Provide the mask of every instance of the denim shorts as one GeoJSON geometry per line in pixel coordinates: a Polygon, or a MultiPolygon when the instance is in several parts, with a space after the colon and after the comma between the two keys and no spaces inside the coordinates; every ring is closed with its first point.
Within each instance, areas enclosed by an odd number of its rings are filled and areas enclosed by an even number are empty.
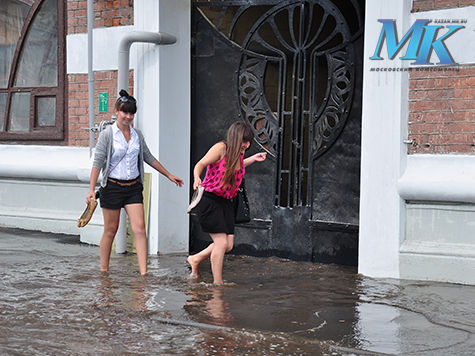
{"type": "Polygon", "coordinates": [[[143,186],[138,176],[138,178],[131,180],[108,179],[106,187],[101,187],[99,199],[101,208],[111,209],[115,210],[120,209],[126,205],[131,204],[143,204],[143,186]],[[128,184],[124,186],[120,184],[128,184]],[[128,185],[134,182],[134,184],[128,185]]]}
{"type": "Polygon", "coordinates": [[[233,200],[224,198],[212,193],[205,191],[200,201],[196,207],[197,213],[202,231],[208,233],[225,233],[229,235],[234,234],[235,216],[235,208],[233,200]]]}

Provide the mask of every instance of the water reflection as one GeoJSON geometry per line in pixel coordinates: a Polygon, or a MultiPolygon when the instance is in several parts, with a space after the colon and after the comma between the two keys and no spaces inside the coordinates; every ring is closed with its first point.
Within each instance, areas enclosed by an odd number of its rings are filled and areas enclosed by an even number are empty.
{"type": "Polygon", "coordinates": [[[360,281],[358,288],[360,300],[357,306],[358,322],[355,326],[359,348],[372,351],[398,355],[416,354],[421,355],[472,355],[475,344],[474,335],[475,328],[471,330],[460,323],[466,317],[456,316],[454,312],[462,313],[473,316],[473,307],[466,305],[467,297],[475,304],[475,287],[429,282],[386,280],[365,278],[360,281]]]}
{"type": "Polygon", "coordinates": [[[213,320],[221,325],[228,326],[232,326],[233,318],[232,314],[229,311],[229,304],[223,300],[222,295],[222,288],[210,288],[210,299],[206,301],[205,306],[205,310],[210,316],[213,320]]]}
{"type": "Polygon", "coordinates": [[[208,285],[203,283],[190,287],[186,292],[189,298],[184,307],[191,317],[202,323],[209,323],[220,326],[229,327],[234,326],[233,322],[234,320],[233,316],[229,310],[229,303],[223,299],[223,289],[228,287],[208,285]]]}
{"type": "Polygon", "coordinates": [[[108,308],[113,307],[124,308],[124,310],[137,311],[145,311],[149,310],[147,303],[153,296],[150,290],[150,286],[147,282],[146,278],[141,277],[132,281],[130,285],[121,283],[108,273],[102,273],[99,277],[99,281],[95,306],[99,308],[108,308]]]}
{"type": "Polygon", "coordinates": [[[118,289],[118,286],[116,286],[111,277],[104,274],[100,276],[100,283],[98,293],[99,298],[97,303],[99,307],[108,307],[114,305],[119,302],[117,298],[115,298],[114,289],[118,289]]]}
{"type": "Polygon", "coordinates": [[[200,281],[190,281],[182,256],[161,256],[150,259],[150,275],[143,277],[138,276],[135,255],[114,256],[111,261],[112,271],[104,274],[99,273],[97,248],[55,240],[44,234],[10,233],[0,230],[0,336],[0,354],[43,354],[66,355],[86,354],[279,355],[341,355],[358,354],[362,351],[400,355],[472,355],[475,348],[475,291],[475,287],[426,282],[410,282],[365,278],[358,275],[353,268],[288,261],[282,259],[228,256],[225,265],[226,286],[213,286],[211,276],[205,273],[200,281]]]}

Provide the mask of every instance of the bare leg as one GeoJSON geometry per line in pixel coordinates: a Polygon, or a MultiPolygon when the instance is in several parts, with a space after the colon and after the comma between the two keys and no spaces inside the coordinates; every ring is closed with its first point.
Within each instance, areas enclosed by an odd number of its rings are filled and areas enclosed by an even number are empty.
{"type": "Polygon", "coordinates": [[[227,235],[224,233],[219,233],[217,234],[209,234],[213,240],[214,245],[211,251],[210,259],[211,263],[211,267],[213,276],[213,284],[222,284],[223,282],[222,274],[224,255],[227,249],[227,235]]]}
{"type": "Polygon", "coordinates": [[[199,264],[205,260],[210,257],[212,249],[213,249],[214,243],[211,243],[209,246],[200,252],[194,255],[188,256],[187,260],[190,265],[192,269],[192,271],[190,277],[197,278],[199,278],[200,274],[199,273],[199,264]]]}
{"type": "Polygon", "coordinates": [[[227,246],[226,253],[230,252],[232,250],[234,242],[234,235],[229,235],[225,236],[227,237],[227,246]]]}
{"type": "Polygon", "coordinates": [[[102,209],[104,221],[104,231],[100,243],[100,257],[101,271],[104,272],[109,270],[109,264],[112,245],[113,241],[119,225],[120,209],[115,210],[113,209],[106,209],[104,208],[102,209]]]}
{"type": "MultiPolygon", "coordinates": [[[[200,252],[194,255],[188,256],[187,260],[191,267],[192,271],[190,276],[194,278],[198,278],[200,276],[199,271],[199,264],[208,258],[210,258],[214,245],[212,242],[209,246],[200,252]]],[[[226,252],[230,252],[232,250],[233,246],[234,239],[234,235],[227,235],[227,247],[226,252]]]]}
{"type": "Polygon", "coordinates": [[[129,204],[124,207],[127,213],[131,225],[132,231],[135,237],[135,244],[136,248],[139,267],[141,275],[145,275],[147,272],[148,244],[147,239],[145,228],[144,215],[144,211],[143,204],[129,204]]]}

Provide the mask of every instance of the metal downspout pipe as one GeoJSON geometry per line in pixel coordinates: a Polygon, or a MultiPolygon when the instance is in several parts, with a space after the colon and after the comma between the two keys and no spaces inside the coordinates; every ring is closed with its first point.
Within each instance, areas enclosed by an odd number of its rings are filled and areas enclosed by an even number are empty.
{"type": "MultiPolygon", "coordinates": [[[[89,116],[89,128],[93,128],[95,121],[94,94],[94,83],[93,60],[93,36],[94,14],[94,0],[87,0],[87,29],[88,35],[87,39],[88,45],[88,97],[89,108],[88,110],[89,116]]],[[[94,138],[95,132],[91,129],[89,129],[89,156],[92,157],[92,150],[94,146],[94,138]]]]}
{"type": "Polygon", "coordinates": [[[117,94],[122,88],[128,91],[129,73],[129,58],[130,46],[135,42],[139,42],[152,43],[160,45],[174,44],[177,40],[175,36],[165,33],[158,33],[142,31],[132,31],[122,39],[119,45],[118,74],[118,79],[117,94]]]}
{"type": "MultiPolygon", "coordinates": [[[[124,89],[128,91],[129,75],[129,58],[131,45],[135,42],[153,43],[159,45],[174,44],[176,41],[176,37],[166,33],[159,33],[140,31],[133,31],[123,37],[119,45],[117,96],[121,89],[124,89]]],[[[121,209],[119,226],[116,235],[116,245],[115,247],[116,253],[126,253],[126,217],[125,210],[121,209]]]]}

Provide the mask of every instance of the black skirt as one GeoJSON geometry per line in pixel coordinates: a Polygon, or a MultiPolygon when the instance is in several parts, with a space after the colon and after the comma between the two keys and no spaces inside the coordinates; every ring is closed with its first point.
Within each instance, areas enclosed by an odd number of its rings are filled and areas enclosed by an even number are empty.
{"type": "Polygon", "coordinates": [[[235,212],[234,200],[225,198],[209,192],[205,191],[200,201],[196,207],[197,213],[202,231],[208,233],[225,233],[229,235],[234,234],[235,212]]]}

